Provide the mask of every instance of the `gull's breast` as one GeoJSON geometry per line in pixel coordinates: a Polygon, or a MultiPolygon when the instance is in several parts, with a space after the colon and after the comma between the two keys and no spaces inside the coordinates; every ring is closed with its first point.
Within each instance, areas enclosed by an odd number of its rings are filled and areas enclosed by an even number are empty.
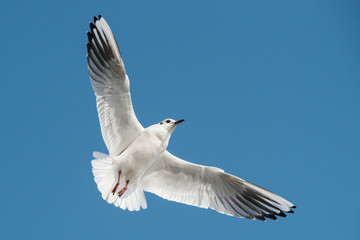
{"type": "Polygon", "coordinates": [[[138,182],[142,178],[145,173],[153,164],[165,150],[164,145],[157,137],[147,133],[145,131],[139,135],[137,139],[122,153],[115,159],[114,168],[115,171],[121,171],[122,175],[128,180],[133,183],[138,182]]]}

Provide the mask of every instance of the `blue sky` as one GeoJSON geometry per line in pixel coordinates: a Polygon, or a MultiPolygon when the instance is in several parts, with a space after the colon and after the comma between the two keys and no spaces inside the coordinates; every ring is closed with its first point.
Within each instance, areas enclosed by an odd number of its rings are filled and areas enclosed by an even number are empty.
{"type": "Polygon", "coordinates": [[[2,22],[0,70],[1,130],[1,158],[0,239],[227,239],[359,239],[359,208],[360,112],[360,5],[357,1],[107,1],[1,1],[2,22]],[[137,212],[127,212],[106,203],[101,197],[93,180],[90,163],[92,151],[107,151],[101,136],[95,105],[95,100],[87,72],[85,43],[89,20],[96,14],[102,14],[110,25],[120,47],[131,83],[133,104],[138,118],[145,127],[168,117],[187,120],[173,133],[168,149],[177,156],[192,162],[219,167],[228,172],[264,187],[288,199],[298,207],[294,214],[285,219],[263,222],[232,218],[215,212],[167,201],[147,193],[148,209],[137,212]]]}

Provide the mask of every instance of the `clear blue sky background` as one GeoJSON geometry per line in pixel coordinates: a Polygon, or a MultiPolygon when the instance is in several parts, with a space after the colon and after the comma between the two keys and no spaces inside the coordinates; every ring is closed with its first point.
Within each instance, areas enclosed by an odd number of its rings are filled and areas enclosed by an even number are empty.
{"type": "Polygon", "coordinates": [[[360,5],[358,1],[97,1],[23,1],[2,1],[0,5],[2,21],[0,71],[0,100],[2,104],[1,116],[0,239],[321,239],[360,239],[359,224],[360,112],[360,5]],[[174,154],[189,161],[218,167],[275,192],[297,205],[296,213],[285,219],[263,222],[232,218],[215,212],[167,201],[147,193],[148,209],[137,212],[124,211],[106,203],[101,197],[93,180],[90,163],[93,150],[107,152],[101,136],[95,105],[95,100],[87,72],[86,49],[88,22],[100,12],[110,24],[120,46],[131,83],[133,102],[138,118],[145,127],[168,117],[186,120],[174,133],[168,148],[174,154]]]}

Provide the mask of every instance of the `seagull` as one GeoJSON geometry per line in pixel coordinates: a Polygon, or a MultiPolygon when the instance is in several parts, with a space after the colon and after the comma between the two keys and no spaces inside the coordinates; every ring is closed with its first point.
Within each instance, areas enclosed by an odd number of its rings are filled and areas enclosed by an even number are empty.
{"type": "Polygon", "coordinates": [[[133,109],[130,92],[130,84],[121,54],[114,36],[109,26],[103,17],[99,14],[90,25],[90,32],[87,32],[87,60],[90,79],[95,94],[98,114],[103,139],[110,154],[93,152],[94,158],[91,162],[94,179],[103,199],[109,203],[126,210],[133,211],[147,208],[144,191],[152,193],[168,200],[207,209],[212,209],[220,213],[240,218],[256,219],[264,221],[268,219],[276,220],[278,216],[286,218],[286,213],[294,213],[292,208],[296,208],[293,204],[281,197],[263,188],[227,173],[217,167],[204,166],[185,161],[173,155],[166,150],[172,133],[183,120],[174,120],[169,118],[145,128],[139,122],[133,109]]]}

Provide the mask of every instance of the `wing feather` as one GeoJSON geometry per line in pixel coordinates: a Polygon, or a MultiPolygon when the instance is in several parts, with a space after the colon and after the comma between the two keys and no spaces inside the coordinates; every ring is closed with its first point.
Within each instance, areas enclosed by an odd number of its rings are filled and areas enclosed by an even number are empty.
{"type": "Polygon", "coordinates": [[[145,191],[151,192],[161,197],[169,200],[183,203],[203,208],[209,208],[225,214],[242,218],[257,219],[264,221],[267,218],[277,220],[276,216],[286,217],[286,213],[290,213],[294,212],[289,208],[296,208],[293,204],[281,197],[265,189],[232,175],[226,173],[222,170],[218,168],[199,165],[182,160],[165,151],[158,161],[147,171],[142,180],[142,184],[145,191]]]}
{"type": "Polygon", "coordinates": [[[89,76],[95,93],[98,113],[103,138],[111,156],[117,156],[130,145],[130,144],[139,134],[144,129],[137,119],[133,109],[130,93],[130,84],[118,46],[110,28],[103,17],[99,16],[99,19],[94,16],[94,23],[90,22],[90,32],[87,32],[88,39],[87,46],[87,55],[89,76]]]}

